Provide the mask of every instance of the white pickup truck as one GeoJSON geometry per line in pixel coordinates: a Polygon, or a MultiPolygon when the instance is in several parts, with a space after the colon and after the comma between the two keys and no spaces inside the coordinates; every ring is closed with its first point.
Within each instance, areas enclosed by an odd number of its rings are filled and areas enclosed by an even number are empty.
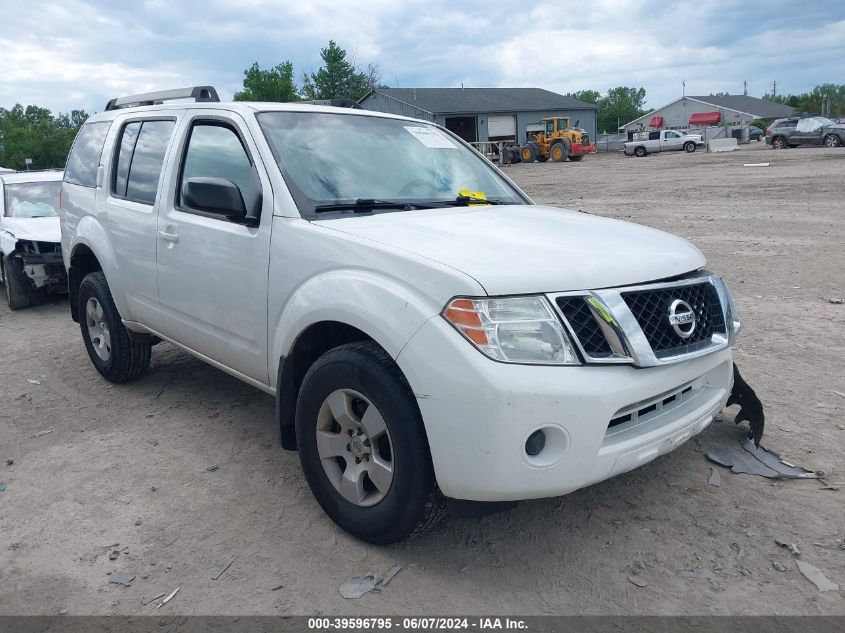
{"type": "Polygon", "coordinates": [[[467,513],[510,506],[518,500],[561,495],[643,465],[701,432],[727,403],[734,378],[731,345],[740,328],[736,310],[724,281],[706,269],[703,254],[684,239],[643,226],[535,204],[483,156],[450,132],[429,122],[375,112],[292,103],[218,103],[209,86],[116,99],[82,126],[69,157],[61,197],[62,250],[69,273],[70,306],[93,366],[109,381],[137,379],[149,367],[151,348],[162,339],[274,396],[282,446],[297,451],[309,486],[326,513],[347,531],[374,544],[397,541],[434,523],[446,505],[467,513]],[[199,102],[144,104],[194,95],[199,102]]]}
{"type": "Polygon", "coordinates": [[[684,134],[675,130],[664,130],[659,133],[659,138],[647,140],[635,140],[624,143],[624,154],[631,156],[643,157],[651,153],[655,153],[663,151],[682,150],[688,153],[694,152],[698,146],[704,145],[701,135],[684,134]]]}

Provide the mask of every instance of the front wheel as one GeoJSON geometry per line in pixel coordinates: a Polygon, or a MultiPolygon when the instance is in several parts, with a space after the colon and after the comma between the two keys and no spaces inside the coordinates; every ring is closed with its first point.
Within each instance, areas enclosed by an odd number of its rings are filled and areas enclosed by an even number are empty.
{"type": "Polygon", "coordinates": [[[3,264],[4,282],[6,293],[7,302],[10,309],[15,310],[26,308],[30,306],[32,302],[32,288],[30,283],[24,272],[22,261],[19,257],[11,256],[3,256],[3,264]]]}
{"type": "Polygon", "coordinates": [[[550,153],[550,157],[553,162],[564,162],[567,158],[567,151],[566,147],[563,142],[558,142],[551,146],[550,153]]]}
{"type": "Polygon", "coordinates": [[[104,274],[100,271],[86,275],[79,287],[78,296],[78,310],[81,333],[90,358],[95,367],[102,376],[111,382],[120,383],[135,379],[144,373],[149,366],[151,353],[151,346],[131,338],[122,320],[114,301],[104,274]]]}
{"type": "Polygon", "coordinates": [[[826,136],[824,142],[825,146],[831,148],[839,147],[841,144],[839,137],[833,134],[826,136]]]}
{"type": "Polygon", "coordinates": [[[297,401],[295,421],[299,456],[307,481],[318,503],[334,522],[354,536],[374,544],[394,543],[434,525],[444,511],[445,503],[436,485],[422,420],[411,389],[391,358],[373,342],[358,342],[341,346],[324,354],[311,367],[303,380],[297,401]]]}
{"type": "Polygon", "coordinates": [[[693,142],[688,142],[684,145],[684,149],[686,153],[691,153],[696,151],[696,144],[693,142]]]}

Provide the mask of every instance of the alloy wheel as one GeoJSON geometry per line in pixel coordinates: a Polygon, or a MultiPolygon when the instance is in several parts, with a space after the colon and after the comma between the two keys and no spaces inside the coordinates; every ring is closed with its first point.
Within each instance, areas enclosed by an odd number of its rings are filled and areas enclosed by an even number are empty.
{"type": "Polygon", "coordinates": [[[111,338],[108,326],[105,320],[102,306],[95,297],[90,297],[86,304],[85,319],[90,341],[94,350],[102,361],[108,361],[111,355],[111,338]]]}
{"type": "Polygon", "coordinates": [[[350,503],[362,507],[370,507],[380,502],[389,491],[394,477],[393,447],[385,422],[380,412],[367,397],[352,389],[340,389],[332,392],[323,402],[318,413],[316,429],[317,449],[326,476],[337,492],[350,503]]]}

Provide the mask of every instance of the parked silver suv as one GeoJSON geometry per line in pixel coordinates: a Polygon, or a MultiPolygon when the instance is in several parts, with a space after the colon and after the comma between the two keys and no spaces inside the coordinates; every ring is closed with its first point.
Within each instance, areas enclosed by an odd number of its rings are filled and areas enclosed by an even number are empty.
{"type": "Polygon", "coordinates": [[[818,117],[791,118],[777,119],[766,131],[765,141],[775,149],[783,149],[800,145],[823,145],[827,147],[839,147],[845,145],[845,125],[837,123],[830,119],[818,116],[818,117]]]}

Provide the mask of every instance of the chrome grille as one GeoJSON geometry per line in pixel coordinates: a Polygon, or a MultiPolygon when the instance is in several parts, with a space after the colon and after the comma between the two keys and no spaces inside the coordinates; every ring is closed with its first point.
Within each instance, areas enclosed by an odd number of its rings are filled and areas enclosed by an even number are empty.
{"type": "Polygon", "coordinates": [[[642,329],[653,351],[658,358],[691,353],[708,346],[714,333],[726,334],[724,317],[718,295],[714,286],[710,282],[692,285],[644,290],[635,292],[623,292],[622,296],[642,329]],[[669,322],[668,317],[670,305],[675,300],[680,300],[689,304],[696,316],[696,324],[690,337],[684,338],[678,334],[669,322]]]}
{"type": "Polygon", "coordinates": [[[612,356],[611,348],[606,338],[583,296],[562,296],[557,299],[557,304],[565,317],[586,354],[595,358],[603,358],[612,356]]]}
{"type": "Polygon", "coordinates": [[[557,293],[549,296],[585,362],[592,364],[630,364],[640,367],[650,367],[672,363],[724,349],[732,343],[740,326],[730,294],[721,278],[706,274],[700,276],[680,277],[673,280],[640,285],[589,291],[557,293]],[[690,334],[687,321],[670,321],[670,310],[673,317],[684,317],[689,310],[695,314],[695,324],[690,334]],[[688,309],[679,302],[688,303],[688,309]]]}

